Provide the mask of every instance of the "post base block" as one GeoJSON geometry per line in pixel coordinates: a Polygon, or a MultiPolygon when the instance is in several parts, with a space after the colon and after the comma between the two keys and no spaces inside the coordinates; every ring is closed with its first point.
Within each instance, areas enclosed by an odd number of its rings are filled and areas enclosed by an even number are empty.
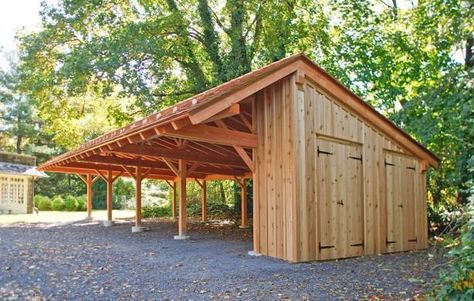
{"type": "Polygon", "coordinates": [[[262,254],[254,251],[252,250],[253,251],[249,251],[248,254],[250,256],[254,256],[258,257],[263,255],[262,254]]]}
{"type": "Polygon", "coordinates": [[[189,239],[189,236],[185,235],[175,235],[174,238],[174,240],[185,240],[189,239]]]}
{"type": "Polygon", "coordinates": [[[141,226],[132,226],[131,229],[132,233],[138,233],[146,231],[146,228],[141,226]]]}
{"type": "Polygon", "coordinates": [[[103,225],[106,227],[110,227],[114,225],[114,221],[110,220],[107,220],[103,222],[103,225]]]}

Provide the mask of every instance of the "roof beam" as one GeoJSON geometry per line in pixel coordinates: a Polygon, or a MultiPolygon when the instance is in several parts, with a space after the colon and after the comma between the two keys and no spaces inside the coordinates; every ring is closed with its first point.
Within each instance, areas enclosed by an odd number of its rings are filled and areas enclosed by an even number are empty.
{"type": "Polygon", "coordinates": [[[165,136],[180,138],[209,143],[233,146],[235,145],[247,148],[257,148],[257,137],[255,134],[233,130],[204,125],[196,125],[194,126],[189,126],[177,131],[169,130],[163,130],[165,136]]]}

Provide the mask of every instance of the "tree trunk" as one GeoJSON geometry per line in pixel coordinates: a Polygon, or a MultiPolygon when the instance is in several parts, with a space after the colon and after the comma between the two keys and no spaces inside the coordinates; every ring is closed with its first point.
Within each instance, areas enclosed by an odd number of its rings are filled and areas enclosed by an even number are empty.
{"type": "Polygon", "coordinates": [[[228,5],[230,6],[231,16],[230,24],[231,24],[230,32],[229,36],[231,41],[231,50],[229,55],[230,63],[227,70],[227,78],[231,79],[251,71],[250,61],[248,55],[246,47],[246,42],[244,34],[244,26],[246,19],[246,11],[242,0],[229,0],[228,5]]]}
{"type": "Polygon", "coordinates": [[[180,39],[183,44],[184,56],[180,58],[179,54],[175,54],[178,56],[175,59],[187,73],[188,77],[193,83],[194,86],[197,91],[202,91],[208,89],[209,84],[205,75],[193,50],[195,48],[190,38],[188,33],[188,29],[189,25],[184,18],[182,13],[179,9],[175,1],[176,0],[167,0],[168,9],[172,13],[178,15],[178,20],[176,26],[178,37],[178,43],[180,39]]]}
{"type": "Polygon", "coordinates": [[[206,51],[210,59],[213,64],[213,69],[216,76],[215,81],[216,84],[224,82],[226,78],[225,77],[222,60],[219,51],[219,46],[220,42],[217,34],[215,30],[215,25],[212,19],[211,12],[209,5],[207,0],[198,0],[198,10],[202,25],[203,29],[203,33],[204,37],[203,42],[206,51]]]}
{"type": "Polygon", "coordinates": [[[466,42],[465,64],[465,68],[468,70],[474,66],[474,59],[473,55],[474,47],[474,38],[468,38],[466,42]]]}
{"type": "Polygon", "coordinates": [[[20,135],[18,135],[16,139],[16,152],[17,154],[21,154],[22,152],[21,146],[22,142],[22,136],[20,135]]]}
{"type": "Polygon", "coordinates": [[[219,181],[219,190],[221,197],[222,203],[225,203],[226,199],[226,197],[224,187],[222,181],[219,181]]]}

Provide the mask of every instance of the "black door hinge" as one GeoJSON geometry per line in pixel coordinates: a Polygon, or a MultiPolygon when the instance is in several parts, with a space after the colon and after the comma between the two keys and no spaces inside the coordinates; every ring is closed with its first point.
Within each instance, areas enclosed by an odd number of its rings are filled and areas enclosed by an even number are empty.
{"type": "Polygon", "coordinates": [[[388,166],[386,165],[391,166],[395,166],[395,164],[388,162],[385,160],[385,166],[388,166]]]}
{"type": "Polygon", "coordinates": [[[324,151],[320,150],[319,145],[317,148],[317,152],[318,156],[318,158],[320,154],[333,155],[333,153],[326,151],[324,151]]]}
{"type": "Polygon", "coordinates": [[[417,242],[417,237],[414,238],[416,239],[409,239],[408,242],[417,242]]]}
{"type": "Polygon", "coordinates": [[[386,240],[386,244],[392,244],[396,243],[396,241],[392,241],[386,240]]]}
{"type": "Polygon", "coordinates": [[[356,160],[362,161],[362,154],[360,157],[350,156],[348,158],[356,160]]]}
{"type": "Polygon", "coordinates": [[[416,171],[416,167],[405,167],[408,169],[416,171]]]}

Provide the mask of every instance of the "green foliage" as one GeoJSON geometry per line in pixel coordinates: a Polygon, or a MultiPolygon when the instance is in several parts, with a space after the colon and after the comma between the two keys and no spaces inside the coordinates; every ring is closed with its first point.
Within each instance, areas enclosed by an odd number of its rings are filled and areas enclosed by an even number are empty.
{"type": "Polygon", "coordinates": [[[449,251],[448,256],[450,260],[450,265],[446,271],[442,272],[431,298],[433,300],[474,300],[474,197],[471,197],[471,203],[467,207],[465,216],[466,220],[462,228],[462,235],[453,248],[449,251]]]}
{"type": "Polygon", "coordinates": [[[75,211],[77,206],[76,199],[74,196],[68,195],[66,197],[65,195],[63,202],[64,206],[64,210],[69,211],[75,211]]]}
{"type": "Polygon", "coordinates": [[[142,216],[145,218],[170,217],[171,215],[171,208],[169,205],[161,206],[157,205],[153,205],[151,206],[144,206],[142,209],[142,216]]]}
{"type": "Polygon", "coordinates": [[[40,211],[47,211],[51,210],[58,211],[86,211],[87,199],[85,195],[79,196],[78,197],[70,195],[67,195],[63,197],[59,196],[54,197],[52,200],[49,197],[40,195],[35,195],[34,199],[35,205],[40,211]]]}
{"type": "MultiPolygon", "coordinates": [[[[112,203],[113,209],[122,209],[122,201],[129,199],[133,197],[135,192],[134,185],[132,181],[119,178],[114,182],[113,187],[113,194],[112,203]]],[[[104,181],[100,178],[93,186],[93,209],[106,209],[106,185],[104,181]]]]}
{"type": "Polygon", "coordinates": [[[51,206],[51,200],[49,197],[40,195],[35,195],[34,198],[34,203],[37,208],[42,211],[48,211],[52,209],[51,206]]]}
{"type": "Polygon", "coordinates": [[[7,139],[12,141],[13,143],[6,142],[2,147],[3,150],[13,151],[21,154],[28,146],[33,145],[38,142],[40,122],[36,114],[36,107],[31,97],[20,91],[19,84],[19,75],[17,66],[12,62],[9,71],[0,70],[0,135],[4,135],[7,139]]]}
{"type": "Polygon", "coordinates": [[[51,204],[51,209],[55,211],[60,211],[64,210],[65,206],[64,205],[64,201],[62,197],[61,196],[57,196],[53,198],[51,204]]]}
{"type": "Polygon", "coordinates": [[[76,211],[86,211],[87,209],[87,197],[86,195],[82,195],[77,197],[76,198],[76,211]]]}

